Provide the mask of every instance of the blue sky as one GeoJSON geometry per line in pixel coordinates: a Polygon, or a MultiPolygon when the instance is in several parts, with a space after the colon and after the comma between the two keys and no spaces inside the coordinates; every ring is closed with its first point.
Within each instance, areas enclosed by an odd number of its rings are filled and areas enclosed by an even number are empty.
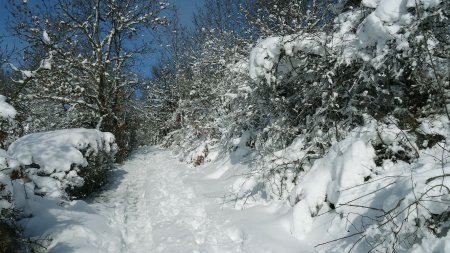
{"type": "MultiPolygon", "coordinates": [[[[193,15],[198,6],[202,6],[203,0],[165,0],[168,2],[177,6],[179,18],[181,23],[190,26],[192,25],[192,21],[193,15]]],[[[5,37],[6,33],[6,25],[4,21],[9,17],[7,9],[6,11],[6,6],[9,2],[2,0],[0,0],[0,40],[3,40],[3,43],[0,43],[0,48],[5,48],[3,47],[7,46],[11,48],[18,42],[13,38],[5,37]]],[[[142,75],[149,77],[150,73],[151,65],[158,61],[156,58],[153,58],[143,64],[149,64],[149,66],[142,66],[142,75]]],[[[30,4],[35,0],[28,0],[30,4]]]]}
{"type": "Polygon", "coordinates": [[[197,6],[201,6],[203,2],[203,0],[169,0],[168,2],[175,4],[178,8],[180,17],[180,21],[185,24],[192,24],[192,16],[197,6]]]}

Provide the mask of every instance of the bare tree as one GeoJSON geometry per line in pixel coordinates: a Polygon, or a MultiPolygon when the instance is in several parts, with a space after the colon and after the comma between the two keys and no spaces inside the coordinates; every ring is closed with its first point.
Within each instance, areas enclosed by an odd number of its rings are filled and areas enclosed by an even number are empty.
{"type": "Polygon", "coordinates": [[[11,24],[15,35],[25,41],[28,45],[24,52],[24,57],[32,71],[18,70],[21,76],[16,80],[17,88],[13,98],[38,99],[58,102],[64,110],[75,112],[72,118],[78,118],[78,125],[95,127],[104,131],[110,131],[115,134],[122,149],[126,149],[127,143],[125,118],[127,101],[134,95],[133,88],[139,81],[136,71],[143,56],[148,58],[151,51],[151,41],[148,35],[159,26],[166,24],[167,20],[160,15],[169,5],[152,0],[129,0],[125,1],[105,0],[76,0],[40,1],[33,6],[26,2],[11,0],[9,6],[14,18],[11,24]],[[37,56],[43,60],[35,60],[37,56]]]}

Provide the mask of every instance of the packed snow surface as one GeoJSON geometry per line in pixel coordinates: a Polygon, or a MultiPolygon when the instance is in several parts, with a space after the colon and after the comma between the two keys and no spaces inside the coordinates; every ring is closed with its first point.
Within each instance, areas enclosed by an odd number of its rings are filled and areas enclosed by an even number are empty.
{"type": "Polygon", "coordinates": [[[55,201],[33,196],[27,203],[33,214],[31,218],[23,219],[21,222],[25,229],[25,235],[33,237],[52,237],[48,248],[49,252],[107,252],[111,253],[184,252],[297,252],[300,248],[310,253],[311,249],[290,235],[287,219],[282,214],[288,212],[288,208],[282,204],[265,205],[240,211],[224,207],[223,196],[225,192],[223,180],[207,179],[208,174],[214,173],[220,164],[200,169],[181,163],[167,151],[154,147],[147,147],[139,149],[125,164],[113,170],[113,177],[107,190],[87,203],[83,201],[75,201],[61,204],[55,201]]]}

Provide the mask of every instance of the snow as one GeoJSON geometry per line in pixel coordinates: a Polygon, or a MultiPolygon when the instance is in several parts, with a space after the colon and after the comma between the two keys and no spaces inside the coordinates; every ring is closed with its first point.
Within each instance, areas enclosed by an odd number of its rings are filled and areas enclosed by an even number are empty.
{"type": "MultiPolygon", "coordinates": [[[[450,170],[446,157],[442,162],[436,159],[443,150],[439,145],[420,151],[417,159],[411,164],[401,161],[384,160],[382,167],[376,167],[373,161],[375,154],[371,143],[383,141],[388,145],[399,148],[405,140],[399,137],[403,134],[394,124],[386,125],[372,121],[364,127],[354,130],[352,135],[333,145],[327,155],[315,161],[312,167],[300,180],[292,193],[290,202],[295,204],[291,212],[292,232],[297,238],[315,245],[342,237],[349,237],[317,248],[318,252],[346,252],[354,246],[354,252],[367,252],[383,238],[387,246],[398,243],[389,226],[397,224],[403,224],[397,233],[401,236],[406,236],[416,228],[416,221],[423,225],[431,214],[439,214],[448,210],[447,200],[449,196],[438,189],[440,184],[448,185],[450,180],[441,177],[450,170]],[[407,211],[419,198],[421,202],[414,210],[407,211]],[[358,244],[358,236],[349,236],[356,233],[367,239],[358,244]],[[329,203],[334,205],[334,209],[330,208],[329,203]]],[[[426,247],[434,248],[439,252],[446,247],[444,238],[440,240],[428,231],[422,231],[416,234],[424,245],[414,245],[410,250],[408,245],[397,245],[400,249],[415,252],[427,252],[426,247]]],[[[432,120],[433,127],[430,127],[430,121],[423,121],[421,128],[430,132],[437,130],[443,133],[445,128],[448,134],[448,120],[442,120],[440,125],[432,120]]]]}
{"type": "Polygon", "coordinates": [[[436,253],[441,252],[450,252],[450,241],[446,238],[435,238],[433,239],[425,240],[422,244],[418,244],[414,245],[411,251],[411,253],[436,252],[436,253]]]}
{"type": "MultiPolygon", "coordinates": [[[[13,204],[5,199],[3,198],[6,196],[10,195],[12,191],[12,185],[11,181],[9,177],[3,173],[0,173],[0,183],[3,187],[0,188],[0,197],[1,195],[0,204],[0,210],[7,209],[13,207],[13,204]]],[[[2,150],[0,148],[0,154],[2,150]]],[[[1,162],[0,160],[0,165],[2,165],[1,162]]]]}
{"type": "MultiPolygon", "coordinates": [[[[181,162],[168,151],[155,147],[142,147],[137,149],[128,161],[116,168],[111,176],[111,181],[102,194],[85,202],[81,201],[61,202],[34,196],[31,183],[13,183],[20,207],[31,211],[29,217],[21,220],[25,235],[35,237],[52,237],[48,252],[265,252],[347,252],[355,244],[354,253],[370,251],[370,243],[354,244],[359,237],[352,237],[316,247],[316,245],[363,230],[365,237],[374,242],[381,236],[391,243],[395,243],[389,229],[384,230],[377,227],[380,210],[393,213],[395,222],[405,221],[405,232],[414,226],[416,220],[429,218],[429,212],[440,213],[447,210],[448,195],[439,195],[438,183],[450,184],[450,179],[438,177],[444,173],[450,173],[450,167],[441,165],[434,157],[442,151],[437,144],[432,148],[421,151],[421,156],[413,163],[385,161],[381,167],[376,167],[373,160],[375,153],[372,143],[380,138],[392,144],[400,142],[393,137],[398,130],[391,127],[386,130],[387,134],[379,136],[376,129],[389,126],[372,120],[341,141],[333,144],[329,152],[322,158],[315,160],[294,188],[289,201],[260,198],[255,194],[244,198],[233,193],[251,191],[260,188],[258,178],[245,176],[251,173],[251,168],[245,161],[252,156],[243,144],[249,138],[245,135],[232,141],[237,145],[237,150],[229,156],[224,156],[198,167],[181,162]],[[416,201],[416,196],[424,196],[429,193],[427,199],[440,201],[423,202],[417,213],[400,212],[416,201]],[[28,198],[22,193],[24,188],[28,189],[28,198]],[[361,219],[361,215],[374,218],[361,219]],[[335,209],[329,208],[329,203],[334,205],[335,209]]],[[[410,252],[425,252],[429,249],[435,249],[437,253],[448,248],[448,239],[435,237],[425,230],[422,235],[422,245],[411,245],[410,252]]],[[[303,144],[301,135],[283,152],[277,152],[276,156],[284,156],[288,159],[298,159],[296,152],[303,144]]],[[[432,124],[424,120],[422,128],[429,131],[448,129],[448,124],[432,124]]],[[[214,147],[209,147],[211,153],[216,152],[214,147]]]]}
{"type": "Polygon", "coordinates": [[[110,133],[101,132],[95,129],[80,129],[68,129],[30,134],[18,139],[10,145],[7,152],[7,156],[12,159],[17,164],[27,167],[26,174],[32,181],[36,187],[35,193],[44,194],[48,197],[53,198],[60,198],[65,196],[65,189],[70,186],[79,186],[83,185],[84,181],[77,173],[79,168],[88,166],[87,158],[91,156],[95,156],[100,152],[104,152],[113,155],[117,149],[114,136],[110,133]]]}
{"type": "MultiPolygon", "coordinates": [[[[312,253],[312,248],[290,236],[287,214],[290,207],[280,202],[239,211],[224,206],[222,196],[225,192],[224,183],[226,176],[219,179],[205,179],[206,175],[217,169],[220,163],[201,168],[190,166],[180,162],[168,151],[155,147],[143,147],[138,149],[126,163],[114,170],[111,182],[104,193],[86,203],[85,201],[58,202],[34,196],[22,202],[31,210],[32,215],[20,221],[26,236],[52,238],[48,245],[48,252],[125,252],[247,252],[297,252],[300,248],[312,253]]],[[[20,184],[17,189],[24,189],[20,184]]]]}
{"type": "Polygon", "coordinates": [[[35,72],[26,70],[21,70],[21,72],[24,78],[30,78],[34,76],[35,74],[35,72]]]}
{"type": "MultiPolygon", "coordinates": [[[[24,218],[20,222],[24,229],[24,236],[35,238],[52,238],[52,240],[47,242],[47,246],[48,252],[56,253],[63,252],[120,252],[123,242],[120,233],[116,230],[112,230],[106,217],[102,216],[93,208],[84,201],[63,202],[44,198],[35,195],[25,201],[25,205],[32,215],[28,218],[24,218]]],[[[23,190],[24,189],[19,187],[18,191],[23,190]]]]}
{"type": "Polygon", "coordinates": [[[6,102],[6,97],[2,95],[0,95],[0,118],[2,118],[11,119],[15,117],[17,113],[13,106],[12,106],[6,102]]]}
{"type": "Polygon", "coordinates": [[[374,13],[382,21],[390,23],[393,23],[399,20],[403,15],[407,14],[406,2],[408,1],[404,0],[381,0],[379,4],[374,13]]]}
{"type": "Polygon", "coordinates": [[[408,37],[411,34],[400,32],[405,28],[411,25],[414,17],[407,9],[411,7],[415,7],[416,3],[423,6],[426,9],[437,6],[442,0],[364,0],[363,5],[368,7],[375,8],[362,22],[357,31],[353,40],[348,40],[349,36],[345,30],[342,30],[333,35],[334,39],[342,37],[342,44],[344,49],[343,56],[348,60],[360,58],[371,63],[376,69],[383,64],[388,42],[393,42],[397,49],[402,49],[407,53],[409,48],[408,37]],[[371,46],[376,46],[375,52],[372,52],[371,46]]]}
{"type": "MultiPolygon", "coordinates": [[[[0,217],[3,217],[4,213],[4,209],[8,209],[13,207],[13,203],[7,199],[11,197],[13,189],[11,179],[7,174],[11,169],[15,169],[19,167],[19,162],[9,156],[5,150],[0,149],[0,217]]],[[[10,120],[16,116],[16,110],[10,104],[6,103],[6,98],[2,95],[0,95],[0,119],[5,119],[10,120]]]]}
{"type": "Polygon", "coordinates": [[[352,60],[359,59],[369,62],[377,69],[384,63],[389,43],[392,42],[396,48],[401,49],[408,53],[409,46],[408,37],[411,33],[404,33],[403,30],[411,25],[415,16],[408,12],[408,8],[416,6],[416,3],[426,9],[438,6],[443,0],[363,0],[361,5],[374,9],[367,15],[362,15],[362,12],[350,12],[344,13],[338,16],[335,21],[337,28],[335,32],[327,36],[321,33],[313,34],[304,33],[278,37],[276,36],[267,38],[262,40],[252,49],[249,60],[249,76],[255,80],[264,80],[270,83],[274,81],[275,68],[286,67],[277,65],[283,52],[286,56],[291,56],[300,51],[308,54],[323,55],[325,52],[341,54],[338,58],[342,62],[349,64],[352,60]]]}
{"type": "MultiPolygon", "coordinates": [[[[234,151],[228,156],[204,139],[191,145],[188,157],[181,158],[157,147],[139,147],[127,161],[113,170],[110,183],[100,195],[83,201],[62,200],[63,179],[79,186],[84,180],[77,175],[77,168],[88,166],[86,158],[99,152],[115,153],[114,137],[109,133],[85,129],[74,129],[32,134],[21,138],[12,144],[7,152],[0,149],[0,170],[27,166],[28,177],[12,180],[4,173],[0,173],[1,192],[0,209],[15,207],[22,210],[20,224],[24,229],[24,235],[34,238],[51,238],[47,245],[49,252],[348,252],[363,252],[376,251],[372,245],[394,245],[399,252],[450,252],[449,234],[439,238],[431,230],[432,217],[449,212],[450,156],[444,140],[431,145],[427,140],[416,144],[418,137],[408,131],[399,128],[395,118],[385,117],[383,123],[365,115],[365,125],[354,129],[340,140],[328,144],[326,153],[315,156],[314,150],[305,150],[306,136],[300,134],[289,146],[261,157],[264,168],[257,168],[255,151],[246,145],[251,136],[250,130],[229,141],[234,151]],[[381,145],[388,152],[405,154],[405,159],[385,159],[374,164],[378,152],[383,152],[381,145]],[[286,165],[286,172],[267,175],[260,171],[286,165]],[[287,165],[306,160],[295,176],[287,165]],[[276,197],[270,191],[283,179],[285,183],[276,197]],[[5,200],[8,194],[12,194],[14,203],[5,200]],[[411,243],[407,240],[412,234],[417,236],[411,243]],[[181,163],[186,158],[191,164],[181,163]],[[41,198],[35,193],[48,195],[41,198]]],[[[327,37],[323,34],[298,34],[270,37],[260,41],[252,50],[249,59],[226,66],[234,73],[248,72],[253,80],[273,82],[278,71],[292,66],[279,65],[280,58],[301,52],[322,56],[326,53],[342,53],[340,60],[348,62],[354,59],[361,59],[376,68],[381,65],[391,43],[398,50],[409,50],[409,36],[403,29],[411,24],[414,17],[407,9],[418,4],[425,9],[437,6],[443,0],[362,0],[366,12],[350,12],[340,15],[335,21],[339,29],[327,37]]],[[[418,120],[420,125],[415,131],[428,135],[450,136],[450,122],[447,116],[434,116],[418,120]]],[[[17,113],[0,94],[0,116],[11,119],[17,113]]],[[[241,93],[251,93],[253,89],[246,85],[239,85],[236,92],[231,90],[224,95],[230,101],[240,98],[241,93]]],[[[51,69],[51,56],[40,63],[40,69],[51,69]]],[[[47,44],[52,43],[48,33],[43,30],[43,41],[47,44]]],[[[427,38],[426,43],[432,49],[439,43],[427,38]]],[[[22,71],[23,77],[32,77],[36,71],[22,71]]],[[[439,229],[447,230],[450,225],[446,220],[439,229]]],[[[192,90],[190,94],[195,96],[198,91],[192,90]]],[[[412,39],[424,40],[423,36],[412,39]]]]}
{"type": "Polygon", "coordinates": [[[295,204],[293,211],[292,230],[296,237],[303,239],[310,230],[312,223],[312,217],[316,216],[324,203],[326,199],[331,203],[338,206],[351,200],[347,197],[340,194],[342,189],[346,189],[360,184],[364,182],[364,178],[371,174],[371,170],[375,167],[373,160],[375,153],[370,143],[366,140],[356,137],[346,139],[339,143],[335,144],[329,152],[324,158],[318,159],[308,173],[300,181],[294,190],[295,196],[302,196],[301,200],[295,204]]]}
{"type": "Polygon", "coordinates": [[[80,128],[78,129],[68,129],[37,133],[27,135],[13,142],[8,149],[8,155],[18,160],[21,164],[25,165],[38,164],[44,172],[49,173],[68,172],[73,165],[87,166],[87,162],[86,158],[93,154],[97,154],[99,151],[114,152],[115,148],[114,143],[114,136],[110,133],[104,133],[94,129],[86,129],[80,128]],[[81,151],[85,152],[84,156],[81,151]]]}
{"type": "Polygon", "coordinates": [[[407,2],[407,6],[408,8],[412,7],[421,6],[425,9],[427,9],[435,7],[439,5],[442,1],[443,0],[408,0],[407,2]]]}
{"type": "Polygon", "coordinates": [[[42,69],[51,70],[52,66],[51,63],[52,65],[52,59],[53,57],[52,52],[49,57],[45,59],[42,60],[40,64],[40,68],[42,69]]]}
{"type": "Polygon", "coordinates": [[[281,37],[270,37],[260,41],[252,50],[250,54],[249,73],[251,78],[255,80],[265,79],[270,83],[273,79],[272,72],[282,53],[291,56],[297,52],[302,51],[313,54],[323,55],[325,51],[322,43],[324,34],[300,34],[298,35],[292,35],[281,37]]]}
{"type": "Polygon", "coordinates": [[[244,58],[233,64],[230,64],[227,66],[231,71],[232,72],[240,74],[243,74],[248,73],[249,66],[248,61],[248,60],[244,58]]]}
{"type": "Polygon", "coordinates": [[[51,44],[51,40],[46,30],[44,30],[43,33],[43,39],[44,43],[48,45],[51,44]]]}
{"type": "MultiPolygon", "coordinates": [[[[267,198],[267,191],[259,174],[242,163],[247,159],[252,159],[251,153],[242,144],[246,139],[245,133],[242,137],[231,140],[238,149],[228,158],[215,161],[202,167],[203,178],[194,182],[208,183],[205,192],[211,196],[229,196],[224,198],[223,210],[230,208],[236,209],[233,218],[228,218],[233,225],[239,224],[244,225],[225,229],[231,238],[242,241],[243,245],[254,245],[248,238],[261,238],[275,252],[295,252],[294,248],[303,252],[347,252],[354,246],[353,252],[369,252],[375,243],[382,243],[379,238],[384,238],[386,245],[396,244],[397,240],[391,229],[402,222],[398,235],[402,238],[416,229],[416,223],[425,224],[432,214],[439,214],[448,211],[449,194],[441,194],[440,184],[449,185],[450,181],[446,176],[450,171],[448,154],[441,149],[444,142],[429,148],[419,150],[413,137],[399,129],[392,118],[392,124],[381,123],[367,117],[365,126],[354,129],[351,134],[339,142],[335,142],[324,157],[312,161],[312,167],[304,166],[305,172],[300,175],[295,188],[291,189],[287,186],[292,195],[287,202],[267,198]],[[419,154],[411,162],[384,160],[381,166],[374,163],[375,151],[373,145],[382,143],[390,147],[394,152],[401,151],[419,154]],[[346,238],[329,243],[337,238],[349,236],[346,238]],[[297,238],[286,237],[286,232],[297,238]],[[360,235],[368,240],[358,240],[360,235]],[[415,204],[419,197],[421,201],[419,205],[415,204]],[[228,188],[229,194],[222,190],[228,188]],[[321,243],[326,243],[320,246],[312,248],[321,243]],[[284,244],[284,248],[276,248],[284,244]],[[410,206],[416,207],[410,211],[410,206]]],[[[395,245],[406,252],[428,252],[427,247],[443,253],[447,248],[448,237],[439,239],[425,228],[416,235],[421,239],[409,245],[395,245]]],[[[267,162],[282,165],[304,158],[308,150],[304,150],[304,136],[299,135],[290,146],[267,157],[267,162]]],[[[450,136],[449,120],[444,116],[421,120],[420,130],[425,134],[440,134],[444,136],[450,136]]],[[[261,248],[245,248],[244,252],[260,252],[261,248]]]]}
{"type": "Polygon", "coordinates": [[[371,8],[376,8],[380,0],[363,0],[362,3],[363,6],[371,8]]]}

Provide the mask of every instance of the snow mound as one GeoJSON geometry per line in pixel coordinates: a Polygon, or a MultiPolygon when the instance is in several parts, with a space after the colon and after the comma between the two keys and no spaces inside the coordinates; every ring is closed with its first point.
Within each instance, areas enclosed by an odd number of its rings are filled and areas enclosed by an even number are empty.
{"type": "Polygon", "coordinates": [[[371,169],[375,168],[374,158],[375,152],[370,142],[362,138],[355,137],[348,138],[334,145],[326,156],[315,161],[311,169],[301,180],[294,191],[296,197],[302,199],[293,207],[293,223],[292,232],[298,238],[303,238],[310,229],[313,221],[313,217],[317,215],[322,206],[327,201],[337,206],[350,200],[345,195],[341,196],[341,190],[355,186],[364,182],[364,178],[371,174],[371,169]]]}
{"type": "MultiPolygon", "coordinates": [[[[387,124],[372,120],[367,124],[354,130],[351,135],[339,142],[334,143],[327,154],[322,158],[315,160],[311,169],[307,170],[291,193],[290,202],[293,207],[290,213],[291,218],[289,222],[291,231],[296,238],[322,245],[317,251],[322,252],[347,252],[352,248],[357,252],[369,252],[376,243],[385,243],[393,248],[414,252],[425,252],[424,248],[437,249],[432,252],[446,252],[448,237],[440,238],[436,231],[446,231],[449,226],[446,220],[450,211],[448,204],[450,197],[449,190],[450,181],[448,177],[450,170],[449,155],[443,155],[445,145],[444,141],[423,149],[418,149],[415,139],[399,129],[395,124],[387,124]],[[380,143],[395,150],[409,151],[418,154],[410,161],[384,159],[381,164],[376,164],[375,160],[380,154],[380,143]],[[398,243],[399,238],[414,236],[408,244],[398,243]],[[425,225],[436,230],[419,229],[425,225]],[[335,238],[344,238],[332,243],[335,238]],[[367,237],[368,243],[361,239],[367,237]],[[321,226],[326,223],[326,227],[321,226]]],[[[425,133],[442,134],[448,137],[450,133],[449,122],[445,117],[437,117],[433,119],[423,120],[419,128],[425,133]]]]}
{"type": "Polygon", "coordinates": [[[93,129],[69,129],[38,133],[27,135],[17,140],[10,145],[7,153],[9,157],[14,158],[25,170],[26,175],[36,186],[35,192],[39,194],[44,194],[52,198],[60,198],[66,196],[66,192],[71,197],[83,196],[102,184],[102,176],[109,166],[117,149],[114,136],[110,133],[106,133],[93,129]]]}
{"type": "Polygon", "coordinates": [[[16,159],[23,165],[38,164],[45,173],[49,173],[66,172],[70,170],[73,165],[79,165],[83,167],[87,166],[86,156],[95,155],[100,151],[104,151],[108,153],[112,153],[116,151],[114,135],[110,133],[106,133],[93,129],[86,129],[80,128],[78,129],[68,129],[46,132],[30,134],[23,137],[12,143],[8,150],[8,155],[16,159]]]}

